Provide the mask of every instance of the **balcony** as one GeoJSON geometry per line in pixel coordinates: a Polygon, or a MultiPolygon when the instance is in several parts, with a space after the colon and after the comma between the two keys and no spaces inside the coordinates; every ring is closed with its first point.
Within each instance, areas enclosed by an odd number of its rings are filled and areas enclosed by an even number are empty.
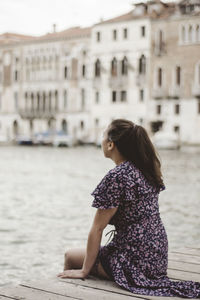
{"type": "Polygon", "coordinates": [[[152,97],[155,99],[161,99],[168,98],[168,94],[166,88],[162,87],[155,87],[157,88],[153,88],[152,93],[152,97]]]}
{"type": "Polygon", "coordinates": [[[192,87],[192,95],[197,98],[200,98],[200,83],[198,84],[199,83],[194,83],[192,87]]]}
{"type": "Polygon", "coordinates": [[[114,89],[121,88],[125,88],[127,87],[129,83],[129,79],[128,76],[113,76],[109,78],[109,83],[108,83],[110,88],[114,89]]]}
{"type": "Polygon", "coordinates": [[[177,85],[174,85],[169,88],[169,93],[168,98],[177,99],[181,98],[183,89],[182,87],[177,85]]]}
{"type": "Polygon", "coordinates": [[[21,116],[22,119],[45,119],[54,118],[56,114],[56,111],[44,111],[46,112],[41,111],[31,110],[19,109],[18,111],[20,116],[21,116]]]}

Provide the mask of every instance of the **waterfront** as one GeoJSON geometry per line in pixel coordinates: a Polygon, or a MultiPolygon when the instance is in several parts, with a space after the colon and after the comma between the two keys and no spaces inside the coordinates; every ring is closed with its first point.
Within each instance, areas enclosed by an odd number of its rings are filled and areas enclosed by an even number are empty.
{"type": "MultiPolygon", "coordinates": [[[[30,279],[47,278],[56,275],[62,268],[64,250],[74,247],[85,247],[88,233],[96,209],[91,207],[92,198],[90,194],[107,171],[115,165],[111,160],[105,159],[100,149],[92,146],[68,148],[34,147],[19,147],[0,147],[0,161],[1,165],[0,182],[0,192],[1,196],[0,205],[0,266],[1,272],[0,285],[15,283],[30,279]]],[[[186,148],[180,151],[164,151],[160,152],[163,165],[163,172],[167,189],[160,196],[160,207],[162,218],[168,234],[170,249],[192,245],[200,244],[200,220],[199,216],[200,204],[200,170],[200,148],[186,148]]],[[[110,230],[112,226],[108,226],[103,236],[103,244],[107,241],[108,235],[105,239],[105,233],[110,230]]]]}

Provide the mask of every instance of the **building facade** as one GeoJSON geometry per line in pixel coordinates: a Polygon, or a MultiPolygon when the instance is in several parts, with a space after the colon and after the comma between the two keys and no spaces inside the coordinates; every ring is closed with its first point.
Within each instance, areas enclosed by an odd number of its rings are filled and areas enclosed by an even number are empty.
{"type": "Polygon", "coordinates": [[[5,136],[9,140],[13,140],[20,135],[32,137],[41,132],[54,132],[62,131],[72,136],[75,141],[81,140],[87,142],[99,142],[102,131],[113,118],[126,118],[146,127],[150,134],[160,130],[177,133],[183,143],[200,144],[200,5],[198,0],[183,0],[176,3],[164,3],[159,0],[152,0],[145,3],[139,3],[128,13],[109,20],[103,21],[88,28],[74,27],[61,32],[53,32],[44,36],[36,37],[8,34],[0,35],[0,136],[5,136]]]}

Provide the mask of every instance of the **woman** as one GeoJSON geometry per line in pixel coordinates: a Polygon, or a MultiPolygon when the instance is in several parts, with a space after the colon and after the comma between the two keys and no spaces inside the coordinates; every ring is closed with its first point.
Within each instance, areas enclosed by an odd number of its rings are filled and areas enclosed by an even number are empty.
{"type": "Polygon", "coordinates": [[[94,197],[92,206],[97,208],[96,214],[88,238],[87,249],[71,249],[65,255],[64,271],[57,276],[64,278],[85,278],[90,274],[115,281],[120,286],[134,293],[155,296],[167,296],[200,297],[200,283],[190,281],[184,282],[176,282],[169,280],[167,276],[168,254],[168,242],[166,233],[159,213],[158,198],[159,192],[165,188],[163,182],[160,168],[160,164],[152,144],[144,128],[124,119],[115,119],[108,127],[104,133],[104,137],[102,142],[102,146],[105,157],[110,158],[115,162],[116,166],[107,173],[92,193],[94,197]],[[114,236],[110,243],[104,246],[100,245],[103,231],[107,224],[115,225],[114,236]]]}

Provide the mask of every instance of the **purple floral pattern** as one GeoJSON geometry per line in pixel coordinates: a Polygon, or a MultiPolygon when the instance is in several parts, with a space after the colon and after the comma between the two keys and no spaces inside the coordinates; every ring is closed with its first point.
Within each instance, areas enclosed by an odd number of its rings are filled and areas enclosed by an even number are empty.
{"type": "Polygon", "coordinates": [[[155,296],[177,296],[187,298],[200,298],[200,283],[191,281],[172,281],[167,277],[168,255],[168,244],[167,235],[160,216],[158,201],[159,192],[165,189],[165,187],[155,188],[146,180],[141,171],[134,166],[130,161],[125,161],[112,169],[107,173],[91,194],[94,198],[91,206],[101,209],[105,209],[118,207],[117,211],[111,219],[109,223],[115,226],[114,235],[113,239],[105,245],[100,247],[96,262],[100,261],[106,272],[119,286],[132,292],[131,293],[155,296]]]}

